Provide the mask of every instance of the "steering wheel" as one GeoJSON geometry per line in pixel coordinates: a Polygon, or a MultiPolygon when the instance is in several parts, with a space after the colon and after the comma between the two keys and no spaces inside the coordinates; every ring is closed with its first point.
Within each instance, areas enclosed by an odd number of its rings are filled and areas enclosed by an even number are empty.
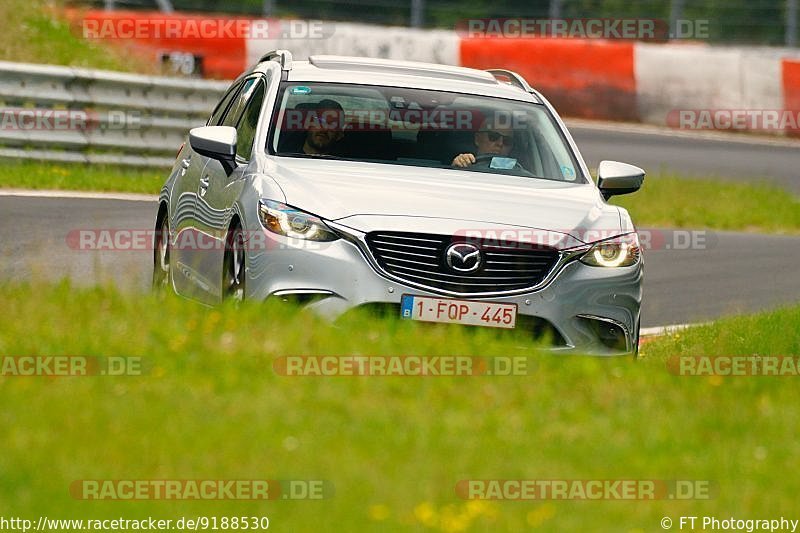
{"type": "MultiPolygon", "coordinates": [[[[477,166],[489,168],[493,158],[498,157],[508,157],[497,154],[482,154],[475,156],[475,162],[472,166],[477,166]]],[[[517,159],[514,165],[511,169],[491,169],[494,170],[511,170],[522,173],[529,177],[536,177],[521,165],[517,159]]]]}
{"type": "Polygon", "coordinates": [[[475,156],[475,162],[473,165],[489,166],[493,158],[498,156],[496,154],[482,154],[475,156]]]}

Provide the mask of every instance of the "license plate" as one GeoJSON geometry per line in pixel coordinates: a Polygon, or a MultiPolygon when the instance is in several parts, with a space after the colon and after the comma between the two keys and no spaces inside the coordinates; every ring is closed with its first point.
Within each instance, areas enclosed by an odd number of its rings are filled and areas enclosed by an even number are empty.
{"type": "Polygon", "coordinates": [[[410,295],[403,295],[401,301],[401,318],[431,322],[450,323],[511,329],[515,327],[517,311],[517,305],[501,303],[440,298],[410,295]]]}

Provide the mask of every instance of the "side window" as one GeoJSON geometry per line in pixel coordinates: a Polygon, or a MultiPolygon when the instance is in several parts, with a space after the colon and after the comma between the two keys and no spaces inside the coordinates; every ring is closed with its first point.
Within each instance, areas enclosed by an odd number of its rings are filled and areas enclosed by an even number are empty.
{"type": "Polygon", "coordinates": [[[235,127],[244,107],[252,92],[257,78],[249,78],[243,84],[242,89],[232,103],[225,115],[220,125],[235,127]]]}
{"type": "Polygon", "coordinates": [[[228,91],[223,97],[214,110],[206,124],[208,126],[214,126],[219,125],[220,120],[232,99],[236,96],[242,84],[236,84],[228,90],[228,91]]]}
{"type": "Polygon", "coordinates": [[[266,88],[264,82],[259,81],[253,91],[252,95],[247,104],[241,119],[237,126],[237,157],[246,161],[251,158],[254,138],[260,115],[261,108],[266,94],[266,88]]]}

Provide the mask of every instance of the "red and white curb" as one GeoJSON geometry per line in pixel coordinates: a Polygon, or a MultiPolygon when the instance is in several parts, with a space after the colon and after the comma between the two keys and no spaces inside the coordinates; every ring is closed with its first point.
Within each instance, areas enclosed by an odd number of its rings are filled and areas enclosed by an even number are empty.
{"type": "Polygon", "coordinates": [[[665,326],[641,328],[640,332],[639,345],[640,347],[645,344],[658,338],[666,335],[670,335],[692,327],[703,325],[705,323],[696,323],[692,324],[677,324],[665,326]]]}

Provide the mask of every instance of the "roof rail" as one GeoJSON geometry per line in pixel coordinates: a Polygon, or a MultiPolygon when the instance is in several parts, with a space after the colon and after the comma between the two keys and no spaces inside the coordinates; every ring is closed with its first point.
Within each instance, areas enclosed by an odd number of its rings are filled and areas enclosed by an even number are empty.
{"type": "Polygon", "coordinates": [[[312,55],[309,59],[310,64],[319,68],[337,70],[356,70],[364,72],[418,76],[433,78],[454,80],[488,84],[495,84],[491,75],[482,71],[455,66],[440,64],[433,64],[375,58],[322,55],[312,55]]]}
{"type": "Polygon", "coordinates": [[[274,60],[278,62],[281,66],[282,70],[287,71],[291,70],[293,59],[290,51],[283,49],[279,49],[268,52],[260,58],[259,63],[274,60]]]}
{"type": "Polygon", "coordinates": [[[499,82],[515,86],[529,93],[532,92],[532,88],[522,76],[512,71],[504,69],[487,69],[486,71],[493,75],[499,82]]]}

